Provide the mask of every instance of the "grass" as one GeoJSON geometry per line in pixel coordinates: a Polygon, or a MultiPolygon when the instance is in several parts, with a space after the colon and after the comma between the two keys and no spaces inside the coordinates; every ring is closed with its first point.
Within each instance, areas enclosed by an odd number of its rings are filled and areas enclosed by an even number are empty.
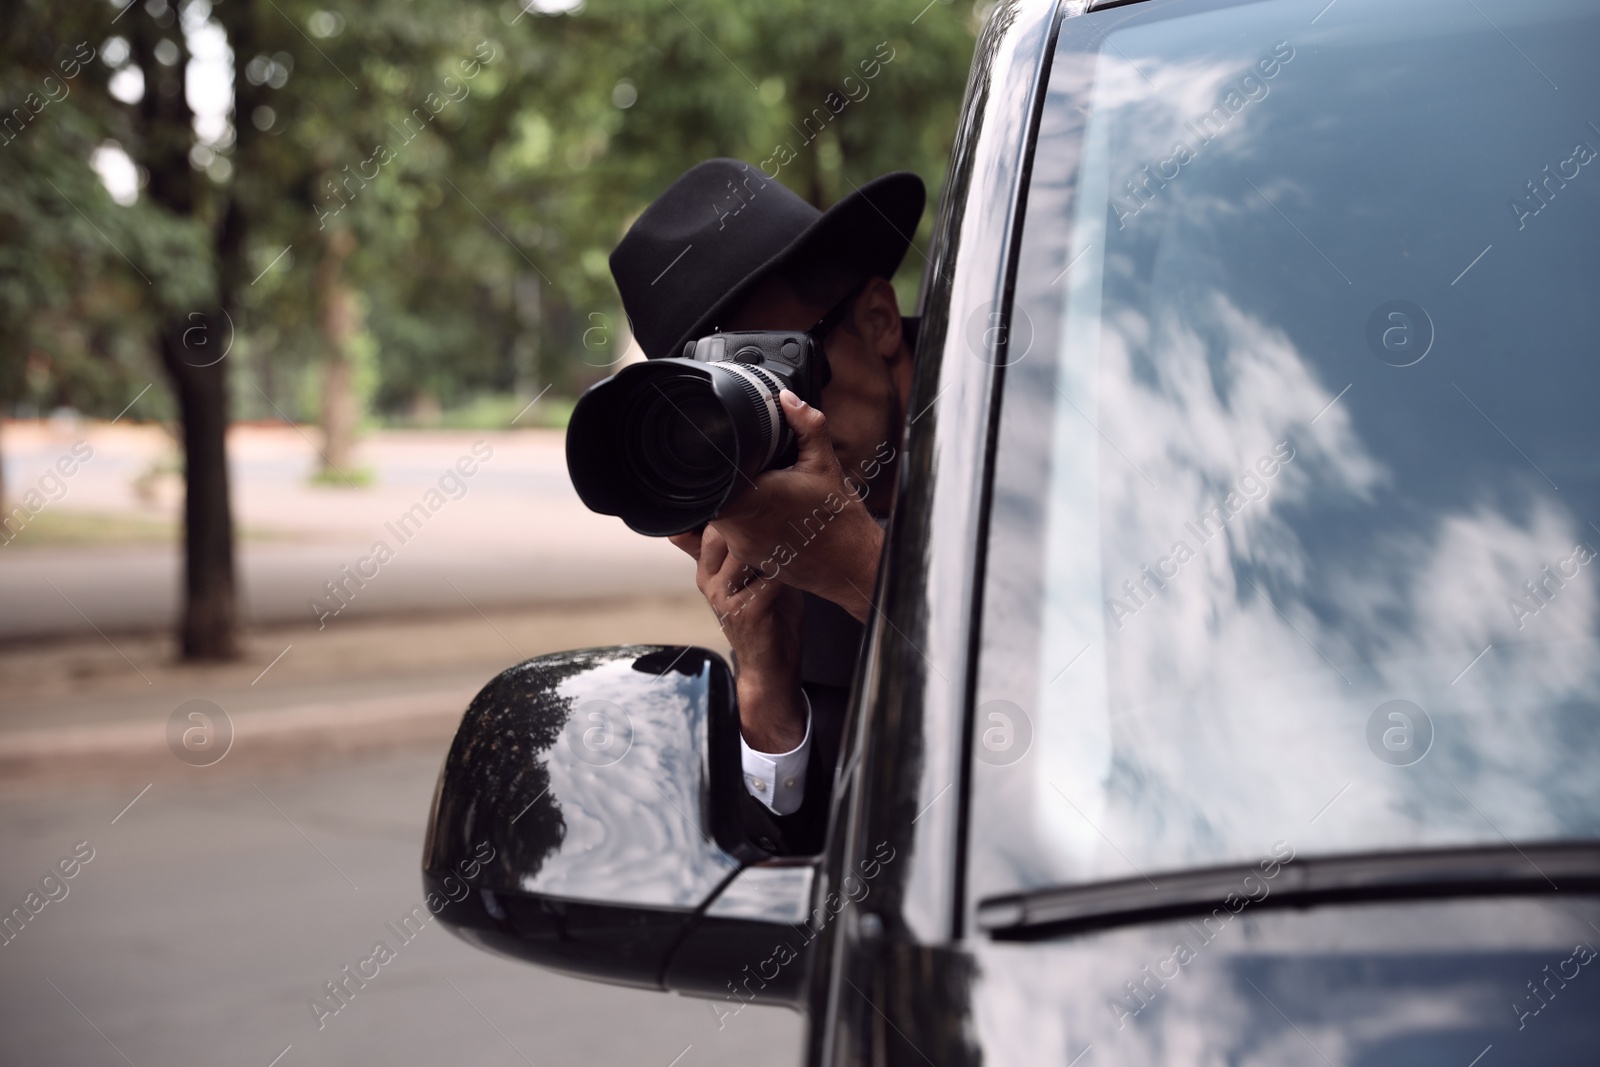
{"type": "MultiPolygon", "coordinates": [[[[138,515],[60,510],[47,507],[14,532],[9,543],[0,534],[0,546],[13,549],[40,548],[85,548],[175,545],[180,539],[180,525],[175,521],[138,515]]],[[[272,533],[253,528],[241,528],[238,532],[241,538],[248,540],[266,540],[275,537],[272,533]]]]}
{"type": "Polygon", "coordinates": [[[443,410],[424,420],[411,415],[394,415],[383,418],[383,425],[390,428],[468,430],[487,430],[538,427],[565,429],[575,402],[568,398],[546,395],[529,408],[528,399],[506,394],[479,395],[465,404],[443,410]]]}
{"type": "Polygon", "coordinates": [[[344,468],[336,471],[319,468],[308,477],[309,485],[339,488],[368,488],[376,482],[376,472],[368,466],[344,468]]]}

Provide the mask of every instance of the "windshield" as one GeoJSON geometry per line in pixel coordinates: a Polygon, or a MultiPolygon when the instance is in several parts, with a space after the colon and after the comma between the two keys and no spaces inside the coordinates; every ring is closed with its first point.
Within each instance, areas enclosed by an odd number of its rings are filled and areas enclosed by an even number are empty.
{"type": "Polygon", "coordinates": [[[1003,382],[974,719],[968,898],[1282,856],[1600,837],[1600,417],[1600,63],[1600,14],[1589,0],[1274,0],[1200,3],[1152,1],[1064,21],[1031,176],[1003,382]]]}

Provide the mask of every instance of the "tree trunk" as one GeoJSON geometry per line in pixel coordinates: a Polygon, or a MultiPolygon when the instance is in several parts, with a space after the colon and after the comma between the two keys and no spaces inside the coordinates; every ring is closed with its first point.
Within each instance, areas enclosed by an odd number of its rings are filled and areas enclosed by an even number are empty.
{"type": "MultiPolygon", "coordinates": [[[[6,506],[7,490],[4,472],[4,452],[3,441],[0,441],[0,545],[8,544],[16,535],[17,531],[12,529],[10,523],[10,513],[6,506]]],[[[7,404],[0,405],[0,438],[3,438],[4,424],[11,406],[7,404]]]]}
{"type": "Polygon", "coordinates": [[[514,302],[519,328],[518,333],[513,342],[512,390],[520,406],[524,399],[531,399],[539,393],[541,323],[543,312],[539,278],[528,272],[520,272],[516,275],[513,287],[514,302]]]}
{"type": "Polygon", "coordinates": [[[344,263],[356,247],[356,239],[350,231],[336,228],[330,233],[318,271],[318,289],[323,298],[320,320],[325,350],[321,419],[324,439],[323,456],[323,474],[343,478],[351,467],[359,416],[351,348],[359,327],[355,296],[343,278],[344,263]]]}
{"type": "MultiPolygon", "coordinates": [[[[185,558],[185,591],[179,637],[184,660],[228,660],[238,655],[233,531],[225,437],[229,420],[225,361],[196,367],[193,349],[185,345],[185,333],[195,328],[196,319],[169,322],[161,336],[161,357],[180,405],[185,463],[184,541],[185,558]]],[[[220,315],[211,315],[205,324],[213,338],[226,337],[227,324],[220,315]]]]}
{"type": "MultiPolygon", "coordinates": [[[[212,311],[167,307],[157,340],[161,359],[177,399],[183,430],[185,481],[184,534],[185,568],[184,599],[178,637],[184,660],[227,660],[238,655],[233,536],[226,442],[229,414],[226,353],[237,319],[222,309],[237,308],[238,274],[242,260],[244,220],[236,204],[227,197],[215,235],[221,306],[212,311]]],[[[136,107],[138,135],[134,156],[149,172],[147,196],[180,219],[200,214],[199,192],[188,152],[194,141],[191,112],[183,89],[188,53],[181,33],[172,34],[179,46],[179,62],[168,69],[153,61],[154,45],[166,33],[153,16],[141,11],[129,21],[127,32],[137,61],[146,74],[145,94],[136,107]]]]}

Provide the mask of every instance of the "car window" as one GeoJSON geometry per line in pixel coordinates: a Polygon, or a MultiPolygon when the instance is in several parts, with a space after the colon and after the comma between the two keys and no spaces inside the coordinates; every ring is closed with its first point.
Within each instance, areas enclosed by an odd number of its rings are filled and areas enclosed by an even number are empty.
{"type": "Polygon", "coordinates": [[[1600,837],[1600,299],[1600,11],[1576,0],[1274,0],[1198,3],[1153,1],[1065,20],[1052,66],[1029,188],[1012,315],[973,327],[1007,331],[973,730],[968,899],[1037,886],[1154,875],[1161,870],[1252,860],[1286,841],[1299,855],[1600,837]]]}
{"type": "Polygon", "coordinates": [[[1477,1067],[1592,1063],[1600,1006],[1600,982],[1594,981],[1600,902],[1586,897],[1560,903],[1530,900],[1457,901],[1314,908],[1304,911],[1244,910],[1103,931],[1063,942],[979,942],[972,947],[982,980],[974,985],[973,1019],[989,1061],[1009,1064],[1067,1063],[1093,1049],[1081,1062],[1133,1067],[1228,1064],[1234,1067],[1477,1067]],[[1057,1050],[1054,1060],[1040,1055],[1041,1049],[1057,1050]]]}

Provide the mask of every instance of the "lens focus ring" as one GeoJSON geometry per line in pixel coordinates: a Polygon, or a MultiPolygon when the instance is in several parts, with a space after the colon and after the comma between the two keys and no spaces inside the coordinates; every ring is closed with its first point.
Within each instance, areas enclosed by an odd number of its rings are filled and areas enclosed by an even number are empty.
{"type": "Polygon", "coordinates": [[[782,420],[781,407],[777,396],[784,387],[774,375],[759,367],[729,362],[719,362],[708,365],[713,372],[721,371],[730,375],[739,382],[741,389],[751,401],[753,410],[757,413],[761,432],[761,445],[764,455],[758,469],[765,469],[777,454],[786,424],[782,420]]]}

